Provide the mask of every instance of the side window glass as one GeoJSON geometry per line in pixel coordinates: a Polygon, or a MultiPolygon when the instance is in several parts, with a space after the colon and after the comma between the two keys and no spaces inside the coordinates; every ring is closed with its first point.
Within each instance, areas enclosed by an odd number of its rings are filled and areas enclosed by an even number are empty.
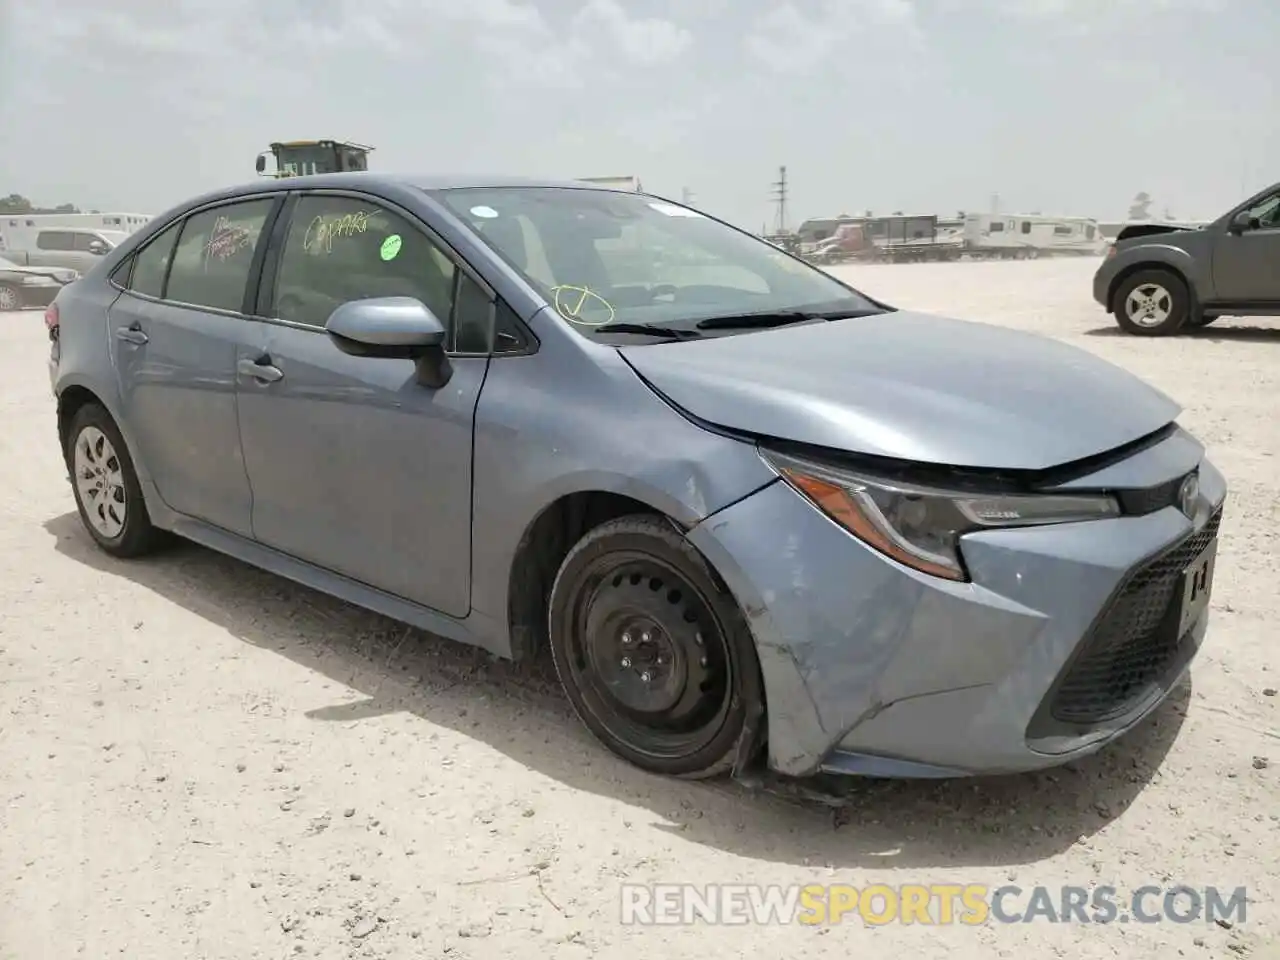
{"type": "Polygon", "coordinates": [[[456,302],[454,307],[455,351],[461,353],[488,354],[491,350],[491,332],[493,324],[493,304],[486,292],[465,273],[459,272],[456,302]]]}
{"type": "Polygon", "coordinates": [[[89,252],[92,244],[96,240],[101,243],[101,239],[89,234],[73,234],[72,236],[74,249],[79,252],[89,252]]]}
{"type": "Polygon", "coordinates": [[[424,303],[447,327],[451,322],[455,266],[416,225],[368,200],[335,196],[303,196],[295,207],[277,272],[273,313],[282,319],[322,328],[336,307],[353,300],[397,296],[412,297],[424,303]]]}
{"type": "Polygon", "coordinates": [[[1250,216],[1258,220],[1260,227],[1267,228],[1280,226],[1280,195],[1273,195],[1255,206],[1250,212],[1250,216]]]}
{"type": "Polygon", "coordinates": [[[495,313],[495,331],[493,351],[496,354],[522,353],[529,349],[531,342],[523,327],[509,306],[499,300],[495,313]]]}
{"type": "Polygon", "coordinates": [[[62,231],[41,231],[37,236],[37,248],[41,250],[60,251],[69,251],[73,249],[73,235],[62,231]]]}
{"type": "Polygon", "coordinates": [[[275,198],[264,198],[211,208],[186,218],[174,253],[167,286],[164,293],[165,299],[193,305],[238,312],[242,307],[254,251],[275,198]]]}
{"type": "Polygon", "coordinates": [[[129,290],[160,299],[164,293],[163,287],[170,260],[181,224],[179,222],[162,231],[135,255],[131,276],[129,280],[129,290]]]}

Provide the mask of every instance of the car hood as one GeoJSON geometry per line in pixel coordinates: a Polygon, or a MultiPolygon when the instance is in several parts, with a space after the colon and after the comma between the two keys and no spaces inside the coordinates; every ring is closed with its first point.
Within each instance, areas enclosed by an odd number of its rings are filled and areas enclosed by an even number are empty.
{"type": "Polygon", "coordinates": [[[1117,242],[1126,240],[1172,233],[1181,233],[1192,232],[1201,228],[1172,224],[1148,223],[1146,224],[1132,224],[1121,229],[1116,238],[1117,242]]]}
{"type": "Polygon", "coordinates": [[[781,439],[873,456],[960,467],[1037,471],[1087,458],[1145,437],[1172,422],[1181,410],[1173,400],[1125,371],[1086,352],[1051,339],[994,326],[896,310],[885,314],[700,340],[619,347],[622,356],[652,388],[674,405],[710,424],[759,437],[781,439]]]}

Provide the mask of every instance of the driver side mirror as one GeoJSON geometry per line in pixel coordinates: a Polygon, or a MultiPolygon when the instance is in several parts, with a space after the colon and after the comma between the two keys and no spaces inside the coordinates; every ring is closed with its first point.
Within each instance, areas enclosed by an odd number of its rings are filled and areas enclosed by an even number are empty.
{"type": "Polygon", "coordinates": [[[255,168],[257,173],[261,174],[265,171],[266,163],[266,159],[265,154],[260,154],[257,156],[255,168]]]}
{"type": "Polygon", "coordinates": [[[446,332],[444,325],[422,302],[410,297],[387,297],[350,301],[335,309],[326,323],[326,332],[338,349],[352,356],[392,359],[408,359],[415,361],[419,383],[432,389],[444,386],[451,377],[451,367],[444,351],[446,332]]]}
{"type": "Polygon", "coordinates": [[[1230,233],[1238,235],[1248,231],[1258,229],[1259,223],[1257,218],[1252,216],[1248,210],[1238,212],[1232,217],[1228,229],[1230,233]]]}
{"type": "Polygon", "coordinates": [[[108,252],[108,248],[106,244],[100,240],[90,240],[87,246],[88,253],[99,256],[104,255],[108,252]]]}

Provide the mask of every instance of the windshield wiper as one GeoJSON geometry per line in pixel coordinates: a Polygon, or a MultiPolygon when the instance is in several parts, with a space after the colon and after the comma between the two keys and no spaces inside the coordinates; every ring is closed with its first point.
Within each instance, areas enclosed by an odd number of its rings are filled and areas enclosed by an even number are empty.
{"type": "Polygon", "coordinates": [[[658,336],[667,339],[698,339],[700,335],[697,331],[666,326],[662,325],[632,322],[615,322],[594,327],[594,332],[603,333],[638,334],[658,336]]]}
{"type": "Polygon", "coordinates": [[[717,329],[762,328],[776,327],[795,323],[821,320],[825,321],[875,315],[886,312],[878,308],[865,309],[826,311],[774,311],[709,317],[696,322],[695,327],[700,330],[717,329]]]}

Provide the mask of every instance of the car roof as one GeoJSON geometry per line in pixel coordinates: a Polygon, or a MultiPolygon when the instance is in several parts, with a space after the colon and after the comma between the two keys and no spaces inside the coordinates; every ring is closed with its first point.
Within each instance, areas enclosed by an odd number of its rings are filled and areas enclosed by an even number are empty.
{"type": "Polygon", "coordinates": [[[278,191],[283,187],[307,188],[367,189],[371,187],[409,187],[429,191],[475,188],[527,187],[536,188],[565,188],[635,194],[635,191],[575,180],[542,179],[502,175],[490,176],[451,174],[413,175],[362,171],[312,175],[301,177],[279,178],[270,177],[212,191],[185,203],[183,207],[196,206],[226,198],[278,191]]]}

